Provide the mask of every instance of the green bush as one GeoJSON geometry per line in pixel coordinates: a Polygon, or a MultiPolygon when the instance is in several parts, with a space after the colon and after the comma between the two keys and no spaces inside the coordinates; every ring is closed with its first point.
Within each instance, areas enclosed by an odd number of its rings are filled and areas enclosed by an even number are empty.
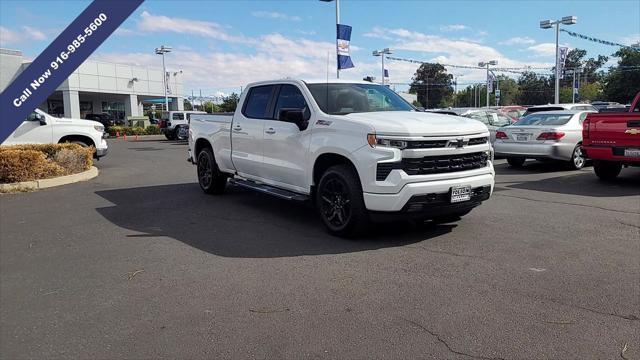
{"type": "Polygon", "coordinates": [[[115,136],[119,133],[120,136],[127,135],[127,136],[134,135],[156,135],[161,133],[159,127],[155,125],[150,125],[145,128],[141,127],[116,126],[113,126],[108,129],[110,136],[115,136]]]}
{"type": "Polygon", "coordinates": [[[87,170],[93,165],[93,154],[95,150],[93,147],[84,148],[77,144],[66,143],[64,144],[42,144],[7,146],[0,146],[0,183],[10,183],[43,179],[72,174],[87,170]]]}

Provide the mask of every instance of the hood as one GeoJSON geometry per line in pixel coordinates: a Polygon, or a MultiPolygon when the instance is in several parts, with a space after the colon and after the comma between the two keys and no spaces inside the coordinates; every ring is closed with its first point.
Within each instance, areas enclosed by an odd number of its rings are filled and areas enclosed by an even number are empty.
{"type": "Polygon", "coordinates": [[[55,118],[56,123],[69,124],[76,126],[84,126],[93,128],[95,126],[100,125],[98,126],[103,126],[104,125],[99,122],[91,120],[72,118],[55,118]]]}
{"type": "Polygon", "coordinates": [[[376,133],[384,135],[415,136],[432,136],[463,135],[483,133],[488,132],[488,128],[482,123],[478,121],[464,117],[441,114],[423,112],[401,111],[354,113],[343,115],[346,118],[360,122],[366,123],[374,128],[376,133]]]}

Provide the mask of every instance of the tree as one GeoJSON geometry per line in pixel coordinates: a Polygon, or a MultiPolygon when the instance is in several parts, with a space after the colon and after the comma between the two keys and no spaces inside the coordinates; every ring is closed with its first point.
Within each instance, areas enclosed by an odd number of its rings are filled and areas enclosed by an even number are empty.
{"type": "Polygon", "coordinates": [[[233,112],[237,109],[236,108],[239,101],[239,95],[238,96],[235,92],[228,96],[223,98],[223,102],[221,103],[219,107],[221,112],[233,112]]]}
{"type": "Polygon", "coordinates": [[[441,64],[423,63],[417,70],[412,79],[409,91],[411,93],[416,93],[418,102],[425,108],[432,108],[441,107],[446,104],[448,99],[451,99],[453,92],[452,84],[453,76],[447,73],[446,69],[441,64]]]}
{"type": "Polygon", "coordinates": [[[218,106],[212,102],[211,101],[207,101],[203,103],[202,104],[202,108],[201,110],[208,112],[206,113],[211,113],[220,112],[220,110],[218,106]]]}
{"type": "Polygon", "coordinates": [[[627,48],[623,48],[612,55],[619,58],[617,66],[610,69],[608,74],[605,79],[604,89],[604,93],[608,101],[616,101],[622,103],[629,103],[640,89],[640,51],[627,48]]]}
{"type": "Polygon", "coordinates": [[[521,105],[533,105],[549,103],[554,99],[554,92],[553,79],[550,77],[540,76],[531,72],[523,72],[518,80],[519,94],[517,98],[517,103],[521,105]]]}
{"type": "MultiPolygon", "coordinates": [[[[499,105],[503,106],[508,105],[512,105],[517,104],[517,100],[519,95],[519,87],[517,82],[513,79],[504,75],[500,75],[496,77],[499,81],[498,85],[500,90],[500,101],[499,105]]],[[[495,104],[495,92],[492,96],[492,104],[495,104]]]]}
{"type": "Polygon", "coordinates": [[[183,102],[184,108],[184,110],[189,111],[193,110],[193,107],[190,101],[186,99],[185,98],[183,102]]]}
{"type": "MultiPolygon", "coordinates": [[[[586,50],[576,48],[569,51],[565,63],[564,69],[574,69],[580,67],[582,68],[581,78],[584,79],[584,83],[601,81],[605,75],[601,72],[599,72],[600,68],[608,61],[608,57],[602,55],[598,55],[597,59],[591,58],[584,60],[587,53],[586,50]]],[[[573,76],[565,76],[561,81],[562,86],[572,87],[573,76]]]]}

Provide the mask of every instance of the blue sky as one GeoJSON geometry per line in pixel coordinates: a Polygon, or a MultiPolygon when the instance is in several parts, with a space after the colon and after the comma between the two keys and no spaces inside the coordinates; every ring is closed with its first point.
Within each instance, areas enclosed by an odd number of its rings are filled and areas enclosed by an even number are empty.
{"type": "MultiPolygon", "coordinates": [[[[167,69],[184,71],[186,92],[203,90],[203,94],[228,93],[251,81],[282,77],[325,78],[327,71],[327,53],[330,59],[330,75],[334,77],[335,51],[335,4],[318,1],[160,1],[147,0],[94,54],[94,58],[108,61],[155,66],[160,66],[160,58],[153,54],[153,49],[162,44],[174,46],[175,51],[167,56],[167,69]]],[[[371,56],[372,50],[388,47],[395,48],[395,56],[451,64],[474,65],[479,61],[497,59],[501,66],[516,67],[528,65],[536,67],[548,66],[553,62],[554,30],[542,30],[537,26],[540,20],[571,15],[578,16],[578,23],[567,28],[572,31],[611,41],[629,44],[640,41],[640,1],[369,1],[341,0],[341,22],[353,26],[351,54],[356,67],[342,72],[342,77],[360,79],[365,75],[379,76],[380,68],[379,59],[371,56]]],[[[87,1],[22,1],[0,0],[0,46],[22,50],[27,57],[34,58],[88,5],[87,1]]],[[[586,49],[589,56],[610,55],[616,48],[570,37],[561,33],[561,44],[586,49]]],[[[408,63],[388,61],[392,82],[408,83],[417,65],[408,63]]],[[[452,73],[461,75],[460,83],[482,81],[484,75],[481,70],[449,69],[452,73]]]]}

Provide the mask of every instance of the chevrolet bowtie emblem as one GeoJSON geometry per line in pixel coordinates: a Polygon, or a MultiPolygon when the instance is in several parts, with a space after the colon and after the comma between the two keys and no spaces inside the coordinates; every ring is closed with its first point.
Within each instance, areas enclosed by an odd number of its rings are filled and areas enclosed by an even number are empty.
{"type": "Polygon", "coordinates": [[[627,129],[625,132],[625,134],[637,135],[640,134],[640,130],[638,129],[633,128],[631,129],[627,129]]]}

